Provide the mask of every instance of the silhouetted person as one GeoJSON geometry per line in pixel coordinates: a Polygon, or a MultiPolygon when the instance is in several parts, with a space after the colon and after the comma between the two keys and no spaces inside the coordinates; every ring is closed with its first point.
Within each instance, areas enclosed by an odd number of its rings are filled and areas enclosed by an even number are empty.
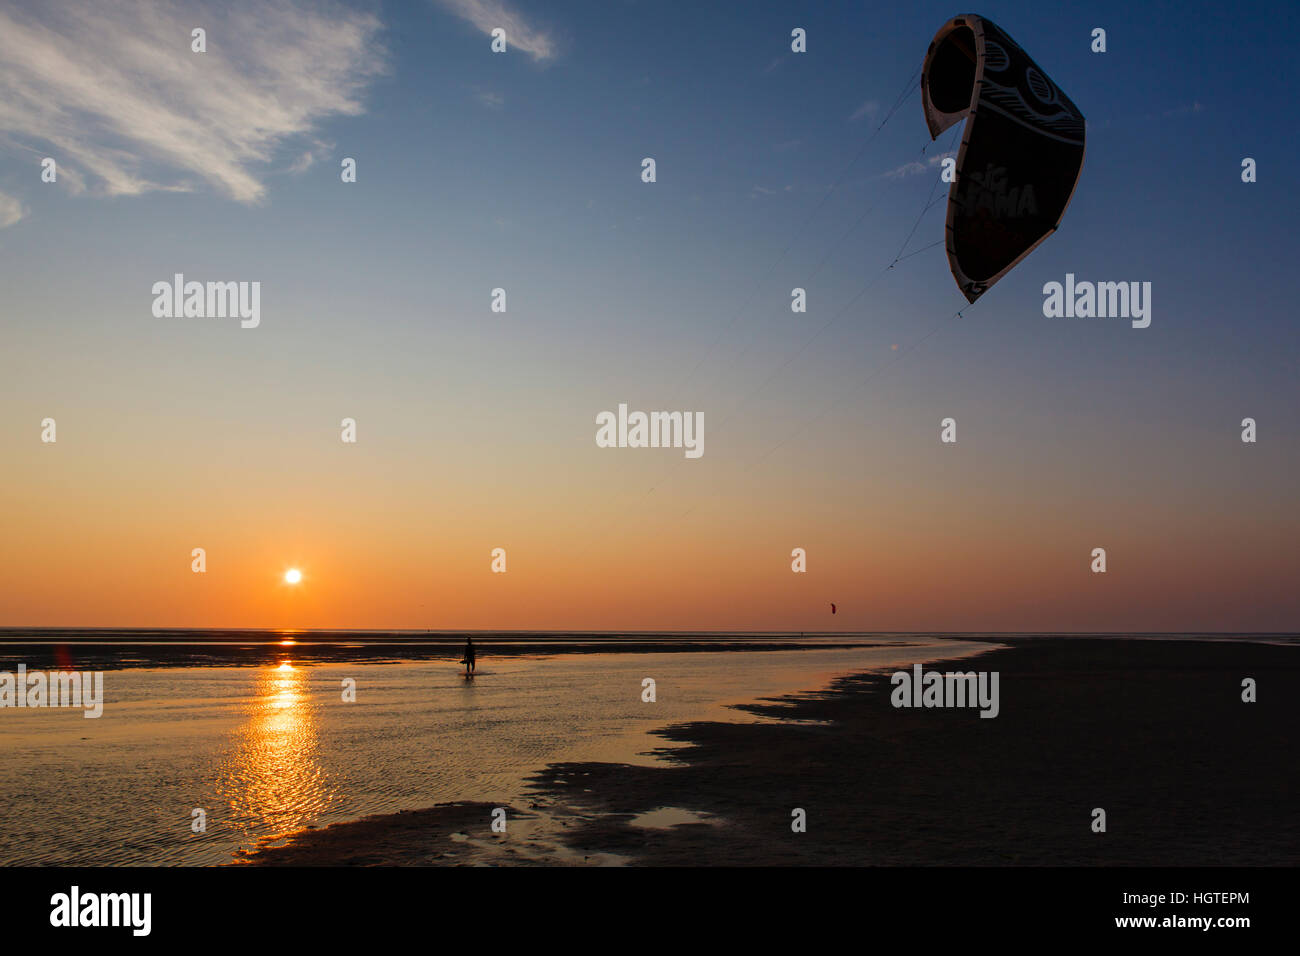
{"type": "Polygon", "coordinates": [[[464,650],[463,662],[466,667],[466,676],[472,676],[474,672],[476,663],[476,653],[475,648],[472,642],[472,636],[467,636],[467,641],[464,650]]]}

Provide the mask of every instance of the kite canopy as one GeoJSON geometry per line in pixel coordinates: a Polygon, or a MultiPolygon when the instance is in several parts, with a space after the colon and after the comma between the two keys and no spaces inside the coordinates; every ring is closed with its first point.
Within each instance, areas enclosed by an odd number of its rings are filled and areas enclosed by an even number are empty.
{"type": "Polygon", "coordinates": [[[949,21],[936,34],[926,54],[921,79],[923,107],[932,139],[969,115],[956,164],[956,179],[950,187],[946,228],[946,247],[952,273],[967,300],[972,303],[1057,229],[1077,183],[1085,151],[1085,120],[1076,106],[1011,38],[985,18],[969,14],[949,21]]]}

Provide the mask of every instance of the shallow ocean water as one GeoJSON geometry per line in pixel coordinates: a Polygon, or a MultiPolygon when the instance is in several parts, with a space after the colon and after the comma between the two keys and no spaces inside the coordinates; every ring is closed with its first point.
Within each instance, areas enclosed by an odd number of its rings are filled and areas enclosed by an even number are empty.
{"type": "Polygon", "coordinates": [[[279,663],[254,667],[179,667],[109,671],[104,674],[105,713],[93,720],[72,709],[4,709],[0,719],[0,865],[122,865],[217,864],[298,829],[457,800],[525,802],[528,776],[550,762],[564,761],[652,762],[651,750],[670,746],[649,731],[676,722],[701,719],[764,720],[726,705],[822,688],[839,675],[977,653],[990,645],[910,638],[883,647],[674,653],[608,653],[497,657],[481,653],[478,677],[466,681],[449,661],[301,664],[287,647],[279,663]],[[656,702],[642,701],[644,678],[655,679],[656,702]],[[343,702],[343,681],[356,680],[356,702],[343,702]],[[191,830],[196,808],[205,812],[206,832],[191,830]]]}

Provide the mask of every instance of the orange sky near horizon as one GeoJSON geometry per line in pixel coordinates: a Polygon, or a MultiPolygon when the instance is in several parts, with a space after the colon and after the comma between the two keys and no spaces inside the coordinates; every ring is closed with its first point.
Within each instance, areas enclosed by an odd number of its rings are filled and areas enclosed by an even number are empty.
{"type": "Polygon", "coordinates": [[[937,441],[902,442],[869,472],[832,452],[816,467],[777,460],[761,475],[727,461],[709,471],[668,451],[662,460],[595,448],[522,454],[508,467],[482,469],[478,456],[436,467],[419,452],[370,433],[372,447],[343,445],[330,430],[248,442],[245,455],[199,456],[192,441],[163,449],[123,424],[85,435],[66,416],[56,445],[44,445],[9,422],[5,442],[18,451],[7,470],[2,506],[9,517],[0,556],[0,625],[221,627],[649,630],[1282,630],[1296,608],[1297,561],[1286,525],[1252,526],[1227,511],[1185,520],[1189,504],[1170,498],[1108,522],[1124,484],[1086,492],[1099,475],[1056,474],[1009,485],[999,463],[971,460],[958,472],[937,441]],[[1108,573],[1090,573],[1091,548],[1107,547],[1108,573]],[[793,547],[808,551],[808,573],[791,572],[793,547]],[[507,573],[489,570],[494,547],[507,549],[507,573]],[[191,549],[205,548],[207,572],[191,572],[191,549]],[[304,573],[297,587],[282,581],[290,566],[304,573]],[[1052,498],[1031,493],[1044,483],[1054,487],[1052,498]],[[600,478],[579,485],[579,472],[600,478]]]}

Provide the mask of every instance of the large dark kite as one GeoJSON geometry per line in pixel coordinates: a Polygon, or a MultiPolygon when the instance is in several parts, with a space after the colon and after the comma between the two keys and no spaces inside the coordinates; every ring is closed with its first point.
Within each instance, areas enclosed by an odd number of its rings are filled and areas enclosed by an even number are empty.
{"type": "Polygon", "coordinates": [[[926,120],[932,139],[969,115],[956,162],[956,179],[950,187],[946,227],[946,246],[952,274],[966,298],[972,303],[1057,229],[1078,181],[1085,150],[1085,119],[1075,105],[1010,37],[984,17],[969,15],[953,18],[938,31],[926,54],[920,83],[926,120]]]}

